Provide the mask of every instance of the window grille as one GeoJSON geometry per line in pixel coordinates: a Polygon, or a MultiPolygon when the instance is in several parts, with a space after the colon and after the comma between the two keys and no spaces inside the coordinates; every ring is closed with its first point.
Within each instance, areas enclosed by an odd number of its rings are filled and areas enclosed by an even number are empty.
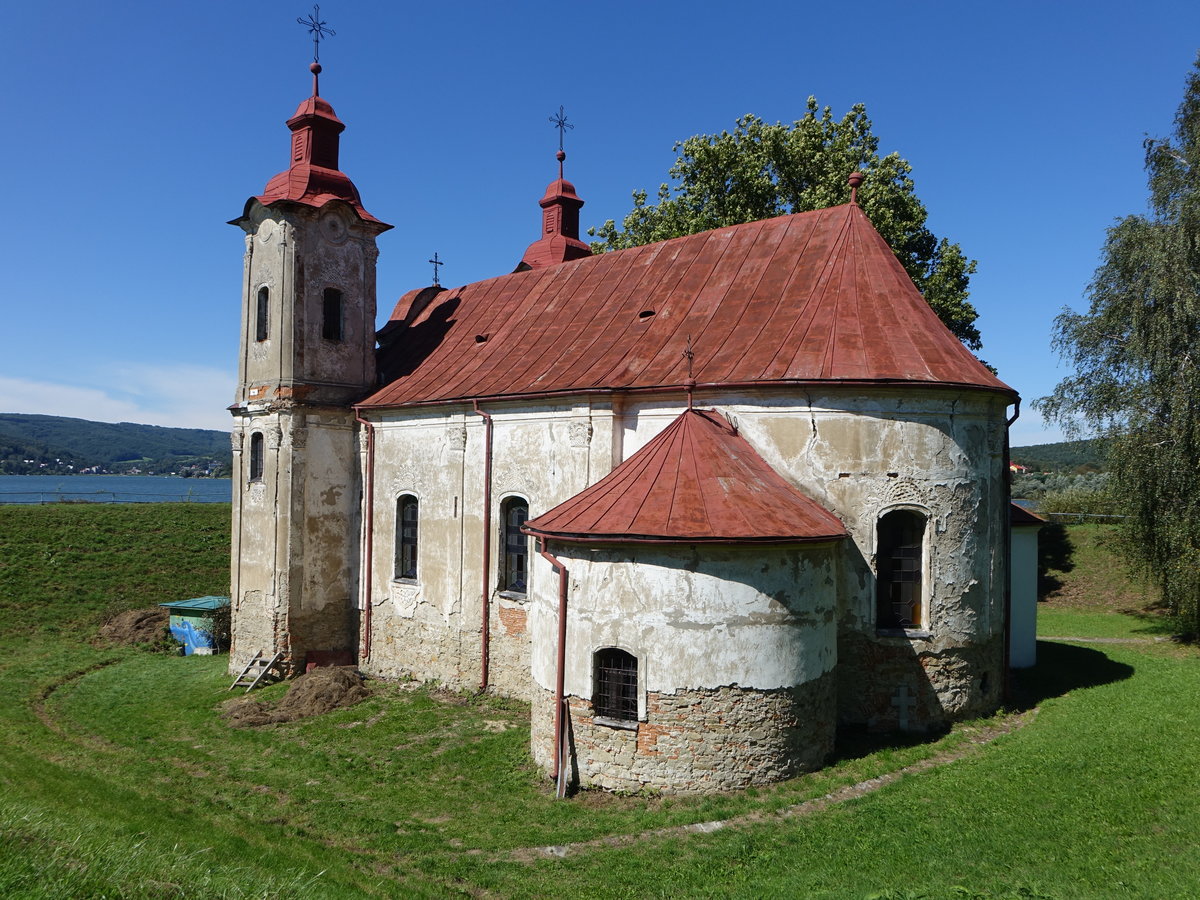
{"type": "Polygon", "coordinates": [[[417,579],[418,525],[418,502],[416,497],[407,494],[397,500],[396,518],[395,579],[417,579]]]}
{"type": "Polygon", "coordinates": [[[877,584],[877,627],[884,629],[922,627],[923,585],[925,516],[918,512],[909,510],[895,510],[881,517],[878,527],[877,556],[878,579],[877,584]]]}
{"type": "Polygon", "coordinates": [[[598,717],[624,721],[636,721],[638,717],[638,659],[628,652],[615,648],[605,648],[595,653],[595,690],[593,700],[594,715],[598,717]]]}
{"type": "Polygon", "coordinates": [[[519,593],[526,593],[528,576],[527,568],[528,538],[520,529],[528,518],[528,502],[522,498],[515,497],[505,500],[502,511],[504,545],[503,552],[503,570],[501,574],[501,590],[519,593]]]}

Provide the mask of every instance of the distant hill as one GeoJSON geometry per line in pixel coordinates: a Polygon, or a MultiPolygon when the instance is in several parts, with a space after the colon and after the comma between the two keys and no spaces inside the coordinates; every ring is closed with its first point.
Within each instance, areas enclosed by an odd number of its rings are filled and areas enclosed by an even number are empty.
{"type": "Polygon", "coordinates": [[[1076,474],[1107,471],[1107,463],[1102,439],[1090,439],[1010,448],[1010,459],[1035,472],[1058,472],[1076,474]]]}
{"type": "Polygon", "coordinates": [[[68,474],[88,470],[105,473],[175,474],[198,475],[228,474],[231,458],[229,434],[225,432],[201,429],[172,428],[130,423],[104,423],[72,418],[26,414],[0,413],[0,474],[68,474]]]}

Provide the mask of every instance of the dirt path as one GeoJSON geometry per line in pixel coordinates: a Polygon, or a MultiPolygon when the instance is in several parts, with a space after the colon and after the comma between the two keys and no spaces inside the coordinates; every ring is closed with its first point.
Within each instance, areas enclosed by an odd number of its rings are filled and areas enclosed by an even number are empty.
{"type": "Polygon", "coordinates": [[[496,855],[497,860],[505,858],[520,862],[533,862],[544,859],[561,858],[593,850],[624,847],[647,840],[698,833],[709,833],[727,828],[769,822],[776,822],[814,814],[846,801],[867,795],[906,776],[929,771],[975,754],[998,738],[1027,725],[1036,716],[1037,708],[1015,714],[976,730],[969,740],[958,746],[883,775],[837,789],[823,796],[771,812],[753,812],[727,819],[655,829],[634,834],[612,835],[571,844],[524,848],[496,855]]]}

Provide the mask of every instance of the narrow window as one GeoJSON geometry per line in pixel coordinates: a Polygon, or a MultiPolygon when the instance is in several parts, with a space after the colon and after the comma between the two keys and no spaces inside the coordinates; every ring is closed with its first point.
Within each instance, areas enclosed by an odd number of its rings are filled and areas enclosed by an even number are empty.
{"type": "Polygon", "coordinates": [[[593,702],[594,714],[598,717],[624,721],[636,721],[638,717],[638,665],[636,656],[617,648],[603,648],[594,655],[595,687],[593,702]]]}
{"type": "Polygon", "coordinates": [[[323,304],[323,321],[322,334],[323,338],[332,341],[341,341],[343,337],[343,309],[342,294],[339,290],[327,287],[324,291],[323,304]]]}
{"type": "Polygon", "coordinates": [[[260,288],[257,297],[256,326],[256,340],[261,342],[267,340],[269,332],[268,327],[269,305],[269,289],[265,286],[260,288]]]}
{"type": "Polygon", "coordinates": [[[418,499],[408,494],[398,498],[396,506],[395,569],[395,580],[415,580],[417,576],[418,522],[418,499]]]}
{"type": "Polygon", "coordinates": [[[502,506],[503,530],[503,538],[504,542],[502,555],[501,590],[524,594],[527,590],[527,567],[528,537],[521,532],[521,528],[528,518],[528,502],[520,497],[507,498],[502,506]]]}
{"type": "Polygon", "coordinates": [[[262,432],[255,432],[251,435],[250,450],[249,481],[259,481],[263,480],[264,464],[264,444],[262,432]]]}
{"type": "Polygon", "coordinates": [[[923,627],[923,576],[925,515],[911,510],[895,510],[884,515],[878,523],[877,544],[877,627],[881,629],[918,628],[923,627]]]}

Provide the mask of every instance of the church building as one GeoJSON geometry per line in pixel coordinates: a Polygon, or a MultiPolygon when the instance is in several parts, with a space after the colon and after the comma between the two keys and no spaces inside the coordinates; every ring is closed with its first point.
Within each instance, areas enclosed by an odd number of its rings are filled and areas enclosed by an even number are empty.
{"type": "Polygon", "coordinates": [[[1008,566],[1007,410],[1018,399],[943,326],[855,200],[859,173],[847,204],[595,255],[579,237],[580,198],[560,167],[529,223],[533,240],[508,273],[460,287],[425,286],[400,297],[384,327],[376,332],[376,238],[390,227],[370,213],[337,160],[342,123],[318,90],[315,63],[313,91],[290,120],[290,162],[233,222],[246,232],[239,375],[233,412],[232,667],[239,670],[255,652],[282,653],[292,673],[314,664],[353,663],[371,677],[419,679],[530,702],[532,759],[557,782],[622,790],[711,791],[771,782],[823,764],[841,727],[924,730],[996,709],[1007,672],[1008,566]]]}

